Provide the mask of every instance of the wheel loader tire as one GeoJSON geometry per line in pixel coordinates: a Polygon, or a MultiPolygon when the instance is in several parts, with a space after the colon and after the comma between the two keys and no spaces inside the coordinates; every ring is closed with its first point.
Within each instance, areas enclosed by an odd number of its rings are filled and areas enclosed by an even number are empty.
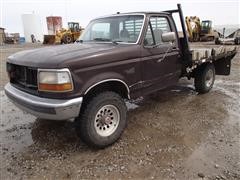
{"type": "Polygon", "coordinates": [[[72,36],[68,34],[69,35],[64,35],[62,40],[64,44],[68,44],[73,43],[73,37],[72,36]]]}

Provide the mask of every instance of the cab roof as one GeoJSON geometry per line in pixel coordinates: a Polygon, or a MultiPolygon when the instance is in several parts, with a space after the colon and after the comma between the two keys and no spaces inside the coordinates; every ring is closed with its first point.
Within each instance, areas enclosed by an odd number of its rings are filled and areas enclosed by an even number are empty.
{"type": "Polygon", "coordinates": [[[103,16],[101,16],[94,19],[99,19],[104,18],[116,16],[132,15],[145,15],[145,16],[153,14],[161,14],[170,15],[170,13],[166,12],[162,12],[158,11],[160,12],[154,11],[141,11],[137,12],[129,12],[123,13],[117,12],[116,14],[112,14],[103,16]]]}

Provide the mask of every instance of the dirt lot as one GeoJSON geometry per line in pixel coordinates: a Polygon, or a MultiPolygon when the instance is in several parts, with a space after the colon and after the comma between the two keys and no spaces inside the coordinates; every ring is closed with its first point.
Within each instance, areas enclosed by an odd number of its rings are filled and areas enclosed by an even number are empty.
{"type": "MultiPolygon", "coordinates": [[[[82,179],[126,179],[130,178],[135,179],[240,179],[240,79],[240,49],[233,61],[231,76],[217,76],[213,90],[209,94],[199,95],[195,92],[191,81],[183,80],[176,86],[132,103],[127,103],[130,109],[128,115],[128,127],[119,141],[110,147],[102,150],[92,150],[81,142],[76,135],[73,122],[60,122],[41,120],[22,112],[9,102],[2,90],[7,81],[5,70],[6,57],[13,53],[21,50],[34,48],[41,45],[1,46],[0,72],[1,78],[1,113],[0,136],[1,140],[0,171],[1,179],[82,179]]],[[[195,44],[193,45],[207,47],[209,43],[195,44]]]]}

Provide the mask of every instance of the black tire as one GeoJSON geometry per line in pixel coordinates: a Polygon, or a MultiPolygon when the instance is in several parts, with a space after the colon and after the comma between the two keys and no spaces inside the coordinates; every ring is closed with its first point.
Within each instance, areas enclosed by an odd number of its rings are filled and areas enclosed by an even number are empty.
{"type": "Polygon", "coordinates": [[[81,112],[82,114],[76,120],[76,131],[81,140],[91,147],[98,148],[104,148],[112,144],[118,140],[126,126],[127,122],[126,117],[127,109],[124,101],[122,97],[116,93],[111,91],[107,91],[99,94],[95,96],[89,100],[81,112]],[[109,115],[105,115],[105,108],[103,113],[101,118],[100,117],[98,121],[98,116],[102,108],[108,107],[117,108],[111,110],[119,110],[114,112],[120,117],[118,123],[114,122],[114,118],[109,115]],[[104,136],[100,134],[105,132],[111,133],[104,136]],[[101,121],[109,121],[108,126],[101,121]],[[100,131],[100,127],[106,127],[106,131],[102,129],[100,131]],[[114,127],[116,129],[113,131],[107,131],[114,127]],[[119,125],[114,126],[115,123],[119,125]]]}
{"type": "Polygon", "coordinates": [[[202,94],[209,92],[212,88],[215,80],[215,68],[213,64],[205,64],[207,65],[203,65],[196,70],[195,75],[194,83],[196,91],[202,94]]]}
{"type": "Polygon", "coordinates": [[[235,38],[235,45],[239,45],[240,43],[240,36],[239,38],[235,38]]]}
{"type": "Polygon", "coordinates": [[[62,40],[64,44],[69,44],[73,42],[73,37],[69,34],[65,35],[64,35],[62,40]]]}

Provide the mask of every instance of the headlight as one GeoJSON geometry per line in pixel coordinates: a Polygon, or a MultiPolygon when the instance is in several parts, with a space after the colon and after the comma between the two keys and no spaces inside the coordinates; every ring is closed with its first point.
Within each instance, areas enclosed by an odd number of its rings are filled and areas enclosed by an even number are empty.
{"type": "Polygon", "coordinates": [[[63,92],[72,91],[73,89],[73,85],[71,76],[70,71],[66,68],[64,69],[57,70],[53,69],[39,69],[38,72],[38,90],[40,91],[59,92],[63,92]]]}

